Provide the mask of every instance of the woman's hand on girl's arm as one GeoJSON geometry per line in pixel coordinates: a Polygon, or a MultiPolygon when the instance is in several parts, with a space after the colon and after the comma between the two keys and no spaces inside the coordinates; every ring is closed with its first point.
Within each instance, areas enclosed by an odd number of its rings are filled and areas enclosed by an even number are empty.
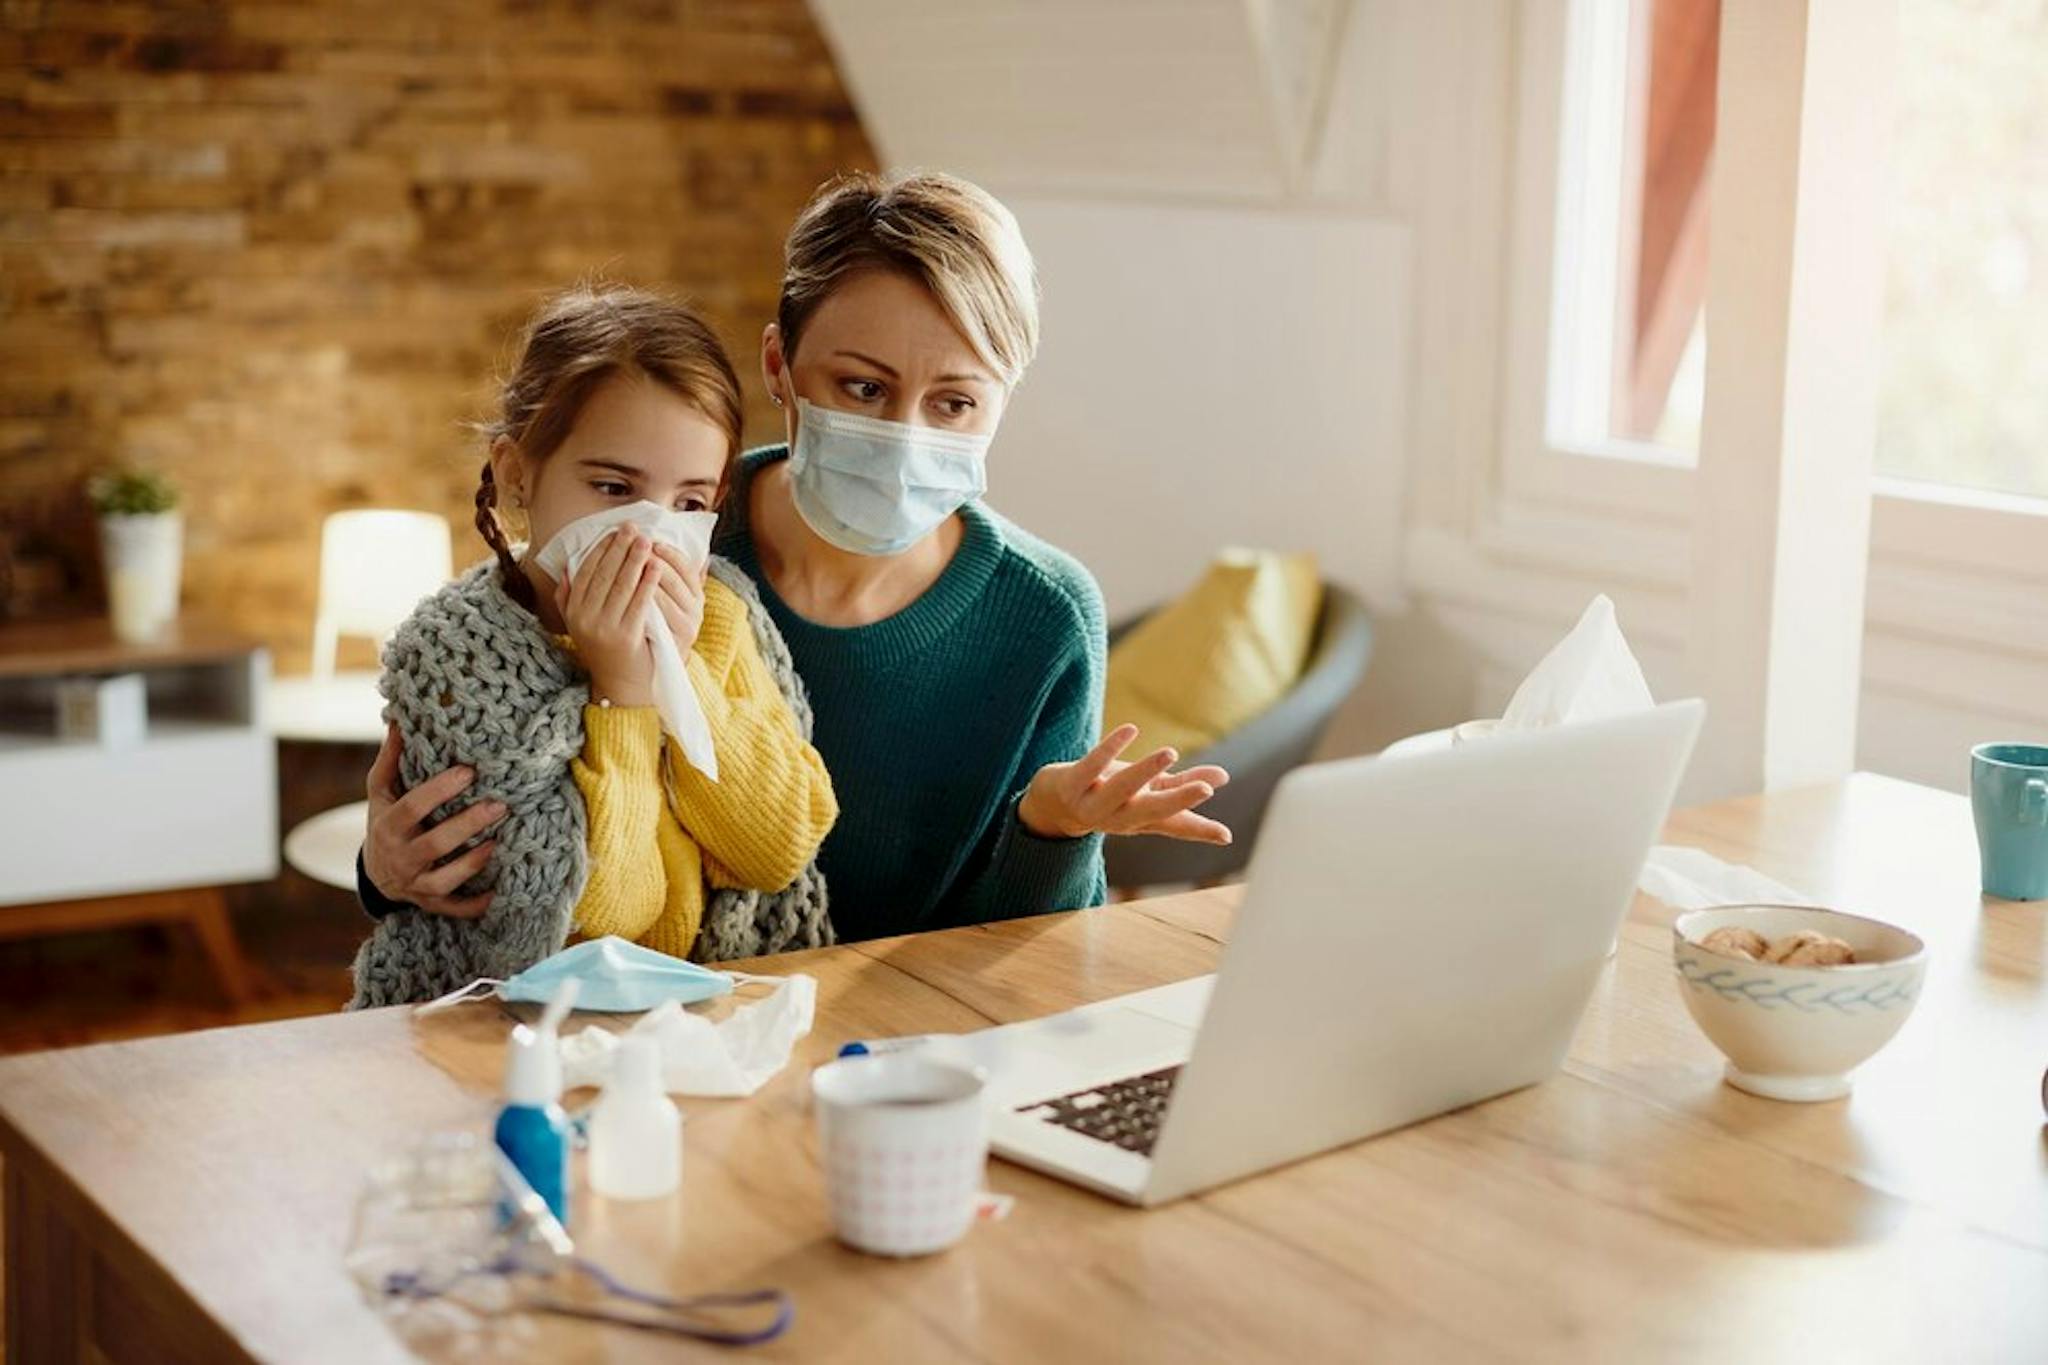
{"type": "Polygon", "coordinates": [[[439,867],[439,862],[503,817],[506,808],[497,801],[479,801],[432,827],[422,827],[433,810],[470,787],[475,773],[464,766],[447,769],[401,795],[398,789],[399,736],[395,725],[390,726],[367,778],[369,817],[363,852],[364,870],[373,886],[386,897],[432,913],[467,919],[479,918],[490,907],[490,894],[459,898],[452,893],[486,867],[496,843],[489,839],[439,867]]]}
{"type": "Polygon", "coordinates": [[[1079,761],[1044,765],[1033,777],[1018,807],[1018,817],[1030,832],[1049,838],[1075,838],[1089,833],[1148,834],[1221,845],[1232,842],[1229,828],[1194,811],[1230,779],[1221,767],[1205,765],[1179,772],[1168,771],[1178,755],[1165,747],[1135,762],[1123,762],[1119,756],[1139,734],[1136,726],[1122,725],[1111,732],[1079,761]]]}
{"type": "Polygon", "coordinates": [[[617,706],[652,705],[653,661],[646,635],[646,622],[662,578],[662,561],[655,559],[652,541],[637,528],[621,526],[571,574],[558,583],[554,600],[590,676],[594,695],[617,706]]]}

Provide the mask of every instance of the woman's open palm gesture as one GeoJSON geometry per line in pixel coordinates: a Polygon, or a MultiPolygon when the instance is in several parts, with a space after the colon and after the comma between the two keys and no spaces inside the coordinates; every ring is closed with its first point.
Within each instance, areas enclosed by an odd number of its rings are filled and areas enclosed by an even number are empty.
{"type": "Polygon", "coordinates": [[[1172,748],[1162,748],[1132,763],[1119,757],[1138,735],[1138,727],[1126,724],[1113,730],[1085,756],[1072,762],[1048,764],[1035,774],[1019,807],[1019,817],[1031,831],[1047,837],[1077,837],[1088,833],[1147,834],[1220,845],[1231,843],[1230,829],[1194,810],[1230,780],[1226,771],[1216,765],[1202,765],[1179,772],[1169,771],[1179,755],[1172,748]]]}

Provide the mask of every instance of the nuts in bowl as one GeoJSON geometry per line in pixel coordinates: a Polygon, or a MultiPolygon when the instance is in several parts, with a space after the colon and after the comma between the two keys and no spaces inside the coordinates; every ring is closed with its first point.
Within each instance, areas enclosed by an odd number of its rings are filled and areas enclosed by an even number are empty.
{"type": "Polygon", "coordinates": [[[1925,973],[1925,946],[1915,934],[1880,921],[1816,907],[1741,905],[1689,911],[1673,922],[1674,965],[1689,1012],[1728,1061],[1726,1077],[1730,1085],[1770,1099],[1808,1101],[1838,1098],[1850,1090],[1850,1071],[1876,1053],[1898,1031],[1917,999],[1925,973]]]}

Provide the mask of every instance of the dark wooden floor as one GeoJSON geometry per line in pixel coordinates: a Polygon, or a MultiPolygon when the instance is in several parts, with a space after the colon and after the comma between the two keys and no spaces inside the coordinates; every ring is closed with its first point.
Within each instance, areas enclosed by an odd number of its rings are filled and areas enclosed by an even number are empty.
{"type": "Polygon", "coordinates": [[[238,1008],[229,1006],[198,948],[183,930],[156,926],[0,943],[0,1053],[20,1052],[329,1011],[340,1008],[349,995],[347,964],[368,927],[352,896],[308,883],[302,882],[301,894],[278,895],[269,884],[251,894],[237,893],[236,927],[260,985],[258,998],[238,1008]]]}
{"type": "MultiPolygon", "coordinates": [[[[182,929],[148,927],[0,942],[0,1053],[22,1052],[339,1010],[350,994],[347,964],[370,926],[351,894],[323,886],[286,868],[272,881],[228,890],[238,936],[260,986],[257,998],[238,1008],[228,1004],[194,941],[182,929]]],[[[281,745],[279,755],[281,832],[314,813],[361,799],[362,779],[375,750],[350,746],[281,745]]]]}

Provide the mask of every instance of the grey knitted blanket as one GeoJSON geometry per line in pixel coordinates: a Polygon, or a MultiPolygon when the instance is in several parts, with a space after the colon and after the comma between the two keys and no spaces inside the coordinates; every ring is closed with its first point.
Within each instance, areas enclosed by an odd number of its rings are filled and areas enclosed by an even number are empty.
{"type": "MultiPolygon", "coordinates": [[[[461,894],[492,893],[490,909],[474,921],[406,909],[384,916],[356,955],[351,1009],[432,999],[481,977],[508,978],[564,946],[588,873],[587,816],[569,764],[583,748],[587,679],[534,616],[503,593],[495,563],[486,560],[425,599],[385,646],[380,690],[401,733],[400,781],[408,789],[456,763],[473,766],[477,780],[460,797],[432,813],[436,822],[476,800],[496,799],[508,806],[489,867],[461,888],[461,894]]],[[[813,860],[789,887],[776,891],[716,890],[709,892],[694,957],[710,962],[832,943],[825,883],[813,860]]],[[[709,571],[745,603],[758,648],[808,740],[813,727],[809,704],[785,644],[744,572],[715,557],[709,571]]]]}

